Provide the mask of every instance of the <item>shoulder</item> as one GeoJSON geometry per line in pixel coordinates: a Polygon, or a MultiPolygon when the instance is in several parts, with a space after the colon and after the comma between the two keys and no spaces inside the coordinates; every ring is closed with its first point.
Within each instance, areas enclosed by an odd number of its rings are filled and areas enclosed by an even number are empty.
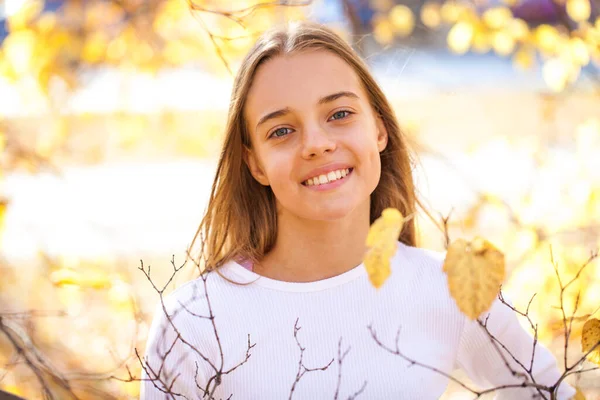
{"type": "Polygon", "coordinates": [[[211,271],[204,274],[183,284],[168,294],[161,297],[157,295],[158,299],[154,312],[152,324],[154,328],[159,328],[165,325],[171,325],[175,323],[179,326],[191,326],[194,320],[207,318],[211,315],[208,299],[212,302],[218,303],[223,291],[219,289],[222,279],[216,279],[220,277],[217,272],[211,271]]]}
{"type": "Polygon", "coordinates": [[[446,304],[449,310],[456,311],[454,302],[449,291],[447,274],[444,272],[443,267],[446,253],[427,249],[410,246],[399,242],[395,262],[399,273],[398,278],[404,287],[409,287],[416,295],[428,297],[431,302],[437,307],[446,304]]]}
{"type": "Polygon", "coordinates": [[[407,245],[401,242],[398,242],[398,250],[396,254],[397,262],[403,265],[403,267],[412,270],[419,275],[436,275],[442,277],[446,277],[442,269],[446,253],[438,251],[422,248],[407,245]]]}

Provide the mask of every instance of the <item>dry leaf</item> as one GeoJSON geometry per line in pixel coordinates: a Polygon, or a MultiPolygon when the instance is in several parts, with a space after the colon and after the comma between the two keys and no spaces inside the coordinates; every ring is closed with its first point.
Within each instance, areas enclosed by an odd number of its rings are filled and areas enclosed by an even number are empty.
{"type": "Polygon", "coordinates": [[[388,208],[383,211],[381,215],[371,226],[367,237],[366,244],[369,248],[365,257],[364,262],[370,281],[376,288],[380,288],[387,279],[391,273],[390,262],[391,257],[395,254],[397,243],[403,224],[403,215],[396,209],[388,208]]]}
{"type": "Polygon", "coordinates": [[[599,365],[600,365],[600,345],[597,344],[600,342],[600,320],[594,318],[587,321],[584,325],[582,333],[582,351],[587,354],[590,350],[594,349],[587,357],[588,360],[599,365]]]}
{"type": "Polygon", "coordinates": [[[442,270],[447,274],[450,293],[455,300],[460,310],[468,317],[473,320],[479,317],[483,312],[488,310],[497,296],[500,287],[505,277],[505,264],[504,255],[489,242],[481,238],[476,238],[470,243],[463,239],[458,239],[449,246],[442,270]]]}

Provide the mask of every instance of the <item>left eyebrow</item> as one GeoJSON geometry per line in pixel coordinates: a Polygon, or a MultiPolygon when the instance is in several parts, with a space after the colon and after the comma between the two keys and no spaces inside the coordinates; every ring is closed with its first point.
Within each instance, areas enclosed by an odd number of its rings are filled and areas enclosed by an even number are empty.
{"type": "Polygon", "coordinates": [[[328,95],[320,99],[318,102],[319,105],[325,104],[336,100],[339,98],[343,97],[347,97],[355,99],[359,99],[359,96],[352,92],[346,91],[342,91],[332,94],[328,95]]]}

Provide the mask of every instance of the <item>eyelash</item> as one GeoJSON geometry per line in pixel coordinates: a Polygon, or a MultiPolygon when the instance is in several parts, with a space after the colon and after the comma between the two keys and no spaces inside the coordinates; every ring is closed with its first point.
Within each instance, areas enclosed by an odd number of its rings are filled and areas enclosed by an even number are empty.
{"type": "MultiPolygon", "coordinates": [[[[344,110],[339,110],[335,112],[332,116],[332,117],[337,114],[340,113],[346,113],[346,115],[345,116],[341,118],[333,119],[334,121],[346,118],[350,115],[354,114],[352,111],[343,109],[344,110]]],[[[269,138],[275,138],[275,139],[283,137],[287,135],[279,136],[275,135],[275,133],[282,129],[287,129],[289,130],[291,128],[287,128],[283,127],[275,130],[269,135],[269,138]]]]}

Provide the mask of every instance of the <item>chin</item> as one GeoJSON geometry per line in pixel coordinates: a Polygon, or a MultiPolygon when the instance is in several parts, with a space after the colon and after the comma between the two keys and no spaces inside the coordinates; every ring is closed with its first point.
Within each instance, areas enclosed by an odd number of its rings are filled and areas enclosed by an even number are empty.
{"type": "Polygon", "coordinates": [[[309,212],[304,212],[302,216],[307,219],[313,220],[326,221],[333,221],[343,219],[348,217],[352,215],[356,211],[358,207],[349,205],[335,205],[337,206],[325,207],[321,207],[318,209],[309,210],[309,212]]]}

